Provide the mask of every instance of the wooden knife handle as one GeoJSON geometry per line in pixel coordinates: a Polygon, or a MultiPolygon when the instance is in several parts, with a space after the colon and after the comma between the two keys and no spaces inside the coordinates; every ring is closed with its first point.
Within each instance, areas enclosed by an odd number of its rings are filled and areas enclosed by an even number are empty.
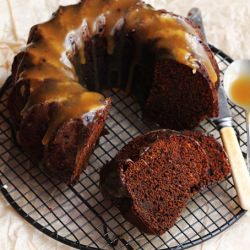
{"type": "Polygon", "coordinates": [[[239,199],[240,205],[243,209],[248,210],[250,210],[250,178],[249,173],[238,142],[234,129],[231,127],[225,127],[220,130],[221,137],[226,151],[227,152],[232,171],[232,174],[234,182],[239,199]]]}

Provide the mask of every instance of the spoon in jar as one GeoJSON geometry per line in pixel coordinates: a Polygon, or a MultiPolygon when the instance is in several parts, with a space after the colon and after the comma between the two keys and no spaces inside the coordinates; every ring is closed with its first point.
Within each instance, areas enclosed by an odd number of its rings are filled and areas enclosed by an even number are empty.
{"type": "Polygon", "coordinates": [[[247,130],[247,166],[250,171],[250,60],[243,59],[245,60],[236,60],[229,66],[225,72],[224,77],[224,88],[227,95],[231,102],[239,106],[245,110],[247,130]]]}

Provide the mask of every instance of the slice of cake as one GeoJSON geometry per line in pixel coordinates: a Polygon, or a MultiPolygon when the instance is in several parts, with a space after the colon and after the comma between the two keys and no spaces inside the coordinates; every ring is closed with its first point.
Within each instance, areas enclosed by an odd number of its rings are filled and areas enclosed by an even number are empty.
{"type": "Polygon", "coordinates": [[[208,184],[213,183],[222,179],[228,174],[230,170],[227,158],[221,146],[213,137],[204,135],[200,132],[179,132],[168,130],[158,130],[138,137],[124,147],[111,162],[102,169],[100,183],[102,192],[105,197],[111,200],[114,205],[118,207],[125,218],[145,233],[160,235],[174,225],[190,198],[208,184]]]}

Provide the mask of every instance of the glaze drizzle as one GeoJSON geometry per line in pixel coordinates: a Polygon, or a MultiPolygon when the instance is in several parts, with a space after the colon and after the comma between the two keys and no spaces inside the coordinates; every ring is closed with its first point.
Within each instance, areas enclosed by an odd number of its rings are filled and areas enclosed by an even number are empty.
{"type": "Polygon", "coordinates": [[[97,35],[105,38],[107,42],[107,54],[111,55],[116,45],[114,40],[115,32],[123,27],[126,32],[135,31],[136,39],[142,43],[153,41],[157,49],[164,49],[167,56],[172,58],[185,65],[189,66],[194,73],[198,70],[201,64],[205,67],[207,73],[211,81],[215,84],[217,80],[217,75],[207,54],[199,39],[196,31],[183,18],[161,11],[156,11],[150,6],[138,0],[85,0],[77,4],[64,7],[60,7],[51,20],[45,23],[37,25],[35,31],[37,39],[33,41],[31,40],[25,51],[27,56],[32,63],[29,67],[19,72],[19,79],[27,79],[30,83],[30,97],[23,111],[23,113],[36,103],[45,102],[55,102],[59,103],[59,107],[54,114],[43,140],[43,144],[47,145],[51,137],[58,126],[65,121],[72,118],[82,118],[87,113],[97,109],[102,108],[105,104],[105,99],[101,94],[89,91],[84,87],[82,87],[78,76],[75,69],[69,57],[79,52],[79,60],[82,65],[86,64],[86,56],[84,53],[84,46],[93,36],[97,35]],[[40,84],[36,83],[39,79],[40,84]]]}

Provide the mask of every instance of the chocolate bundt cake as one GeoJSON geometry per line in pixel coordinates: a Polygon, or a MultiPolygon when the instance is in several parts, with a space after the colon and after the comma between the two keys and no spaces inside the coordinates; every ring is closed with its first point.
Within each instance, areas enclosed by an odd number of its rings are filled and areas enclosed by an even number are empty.
{"type": "Polygon", "coordinates": [[[17,138],[20,145],[35,158],[43,161],[45,169],[57,177],[69,183],[77,180],[97,142],[101,134],[110,109],[111,100],[98,93],[104,90],[113,88],[124,90],[133,96],[142,106],[144,117],[159,124],[163,127],[175,129],[186,129],[195,127],[204,118],[216,116],[218,112],[217,90],[219,83],[219,70],[212,53],[201,37],[198,30],[187,19],[165,11],[157,10],[139,0],[82,0],[77,4],[60,8],[48,22],[36,25],[30,31],[27,47],[15,57],[12,68],[12,81],[13,85],[9,98],[8,106],[17,131],[17,138]]]}
{"type": "Polygon", "coordinates": [[[158,130],[138,137],[124,147],[111,162],[102,169],[100,175],[100,182],[101,190],[105,198],[110,199],[115,206],[117,206],[125,218],[145,233],[160,235],[173,226],[182,211],[186,206],[189,199],[196,193],[208,185],[223,179],[230,173],[230,167],[226,155],[222,147],[212,136],[208,136],[196,131],[190,132],[179,132],[168,130],[158,130]]]}

